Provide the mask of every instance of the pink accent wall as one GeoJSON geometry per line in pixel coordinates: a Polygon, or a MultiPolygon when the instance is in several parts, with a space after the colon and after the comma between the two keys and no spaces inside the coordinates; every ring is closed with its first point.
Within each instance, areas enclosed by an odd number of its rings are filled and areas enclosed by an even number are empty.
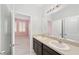
{"type": "Polygon", "coordinates": [[[30,20],[26,18],[27,19],[23,19],[15,18],[15,21],[17,25],[16,26],[17,30],[16,28],[15,36],[16,34],[15,38],[16,36],[19,37],[17,36],[22,37],[28,37],[29,35],[29,24],[30,20]],[[24,32],[20,32],[19,29],[19,22],[22,22],[26,24],[25,27],[26,27],[24,32]]]}

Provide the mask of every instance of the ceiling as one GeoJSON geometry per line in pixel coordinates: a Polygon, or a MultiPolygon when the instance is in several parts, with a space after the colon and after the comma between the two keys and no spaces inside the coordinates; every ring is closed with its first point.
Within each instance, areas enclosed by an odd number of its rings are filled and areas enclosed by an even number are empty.
{"type": "MultiPolygon", "coordinates": [[[[44,9],[48,8],[51,4],[10,4],[8,5],[9,9],[13,10],[12,9],[14,8],[16,10],[21,9],[25,10],[30,9],[39,9],[37,10],[42,9],[44,9]]],[[[54,6],[52,3],[52,8],[54,6]]]]}

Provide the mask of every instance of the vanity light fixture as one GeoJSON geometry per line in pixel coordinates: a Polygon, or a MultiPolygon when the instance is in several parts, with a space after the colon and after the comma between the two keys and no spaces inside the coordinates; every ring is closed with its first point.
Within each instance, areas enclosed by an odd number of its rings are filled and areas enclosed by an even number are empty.
{"type": "Polygon", "coordinates": [[[61,4],[57,4],[56,6],[50,9],[46,12],[47,14],[52,12],[61,6],[61,4]]]}

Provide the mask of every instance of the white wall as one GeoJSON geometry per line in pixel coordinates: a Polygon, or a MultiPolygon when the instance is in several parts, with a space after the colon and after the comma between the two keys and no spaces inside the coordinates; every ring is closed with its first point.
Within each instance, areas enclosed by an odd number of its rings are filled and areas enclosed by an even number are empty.
{"type": "Polygon", "coordinates": [[[0,14],[1,19],[0,20],[1,24],[0,27],[1,31],[0,35],[1,33],[1,38],[0,36],[1,40],[0,38],[1,41],[0,46],[1,44],[0,48],[1,46],[0,53],[5,54],[11,54],[11,46],[10,48],[11,42],[11,14],[6,5],[1,5],[1,11],[0,9],[1,13],[0,12],[1,16],[0,14]]]}
{"type": "Polygon", "coordinates": [[[31,17],[32,25],[32,32],[33,34],[37,33],[41,33],[41,12],[39,8],[35,7],[32,6],[34,5],[15,5],[15,11],[18,12],[24,13],[26,15],[31,17]]]}
{"type": "Polygon", "coordinates": [[[43,34],[47,34],[48,36],[48,21],[50,20],[51,21],[52,20],[49,14],[48,16],[46,13],[47,9],[48,10],[52,7],[56,5],[54,4],[46,4],[46,5],[42,7],[42,18],[41,16],[42,20],[42,23],[41,21],[42,25],[41,28],[42,26],[42,32],[43,34]]]}

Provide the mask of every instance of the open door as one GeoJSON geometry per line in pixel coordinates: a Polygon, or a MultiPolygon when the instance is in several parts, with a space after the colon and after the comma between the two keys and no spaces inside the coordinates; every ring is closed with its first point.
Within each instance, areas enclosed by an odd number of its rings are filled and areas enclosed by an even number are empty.
{"type": "Polygon", "coordinates": [[[15,47],[14,45],[15,49],[15,55],[26,55],[30,54],[30,40],[29,36],[30,38],[29,33],[29,25],[30,19],[26,16],[24,19],[16,17],[15,20],[15,47]]]}
{"type": "Polygon", "coordinates": [[[21,20],[23,19],[15,18],[15,24],[16,22],[15,28],[16,26],[15,31],[15,37],[24,37],[28,38],[29,36],[29,19],[21,20]]]}

